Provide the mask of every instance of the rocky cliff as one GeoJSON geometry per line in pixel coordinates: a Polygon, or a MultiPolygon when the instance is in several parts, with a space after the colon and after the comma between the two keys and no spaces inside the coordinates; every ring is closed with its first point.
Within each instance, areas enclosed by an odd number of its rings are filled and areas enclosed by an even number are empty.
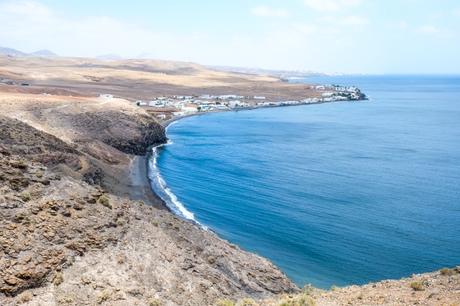
{"type": "MultiPolygon", "coordinates": [[[[134,154],[143,154],[151,144],[163,143],[165,139],[164,129],[150,116],[121,98],[108,100],[91,98],[0,93],[2,111],[0,122],[0,305],[284,305],[458,305],[460,301],[460,273],[458,268],[414,276],[407,279],[387,281],[366,285],[332,289],[326,291],[308,287],[301,291],[281,272],[267,260],[247,252],[192,224],[179,219],[167,211],[160,200],[151,194],[148,184],[144,185],[133,178],[132,171],[135,165],[144,170],[142,157],[134,158],[134,154]]],[[[145,173],[141,174],[141,182],[145,177],[145,173]]]]}
{"type": "Polygon", "coordinates": [[[0,305],[13,305],[25,303],[35,305],[214,305],[218,299],[264,298],[277,294],[298,291],[297,287],[269,261],[243,250],[192,224],[179,219],[160,206],[160,199],[136,201],[130,197],[130,181],[128,169],[134,154],[144,154],[149,145],[165,142],[164,130],[152,117],[133,107],[126,101],[114,99],[109,106],[104,101],[65,97],[36,99],[21,94],[11,97],[0,120],[0,255],[0,305]]]}

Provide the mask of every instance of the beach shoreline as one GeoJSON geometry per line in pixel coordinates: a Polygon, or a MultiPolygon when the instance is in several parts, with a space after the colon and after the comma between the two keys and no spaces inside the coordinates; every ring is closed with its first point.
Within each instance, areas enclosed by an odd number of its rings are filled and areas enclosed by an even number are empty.
{"type": "MultiPolygon", "coordinates": [[[[150,147],[144,156],[134,156],[129,166],[129,174],[130,181],[128,188],[133,188],[133,190],[128,190],[130,197],[134,200],[141,200],[154,206],[167,210],[173,214],[198,225],[202,226],[200,223],[193,219],[185,218],[172,209],[155,189],[152,185],[152,180],[149,174],[149,161],[152,157],[152,154],[159,154],[158,149],[168,144],[168,142],[164,142],[150,147]]],[[[260,106],[237,109],[211,111],[207,112],[200,112],[188,114],[171,118],[160,123],[165,130],[167,140],[167,128],[177,121],[187,118],[206,115],[220,113],[230,112],[251,111],[270,108],[293,107],[331,103],[352,103],[368,101],[367,99],[354,101],[322,101],[310,103],[291,105],[282,105],[260,106]]],[[[161,174],[158,168],[157,172],[161,174]]]]}
{"type": "Polygon", "coordinates": [[[147,154],[143,156],[134,156],[131,161],[129,167],[129,178],[130,182],[129,187],[129,195],[132,200],[136,200],[143,201],[157,208],[169,210],[166,204],[153,190],[151,187],[150,180],[148,176],[148,161],[151,154],[147,154]]]}

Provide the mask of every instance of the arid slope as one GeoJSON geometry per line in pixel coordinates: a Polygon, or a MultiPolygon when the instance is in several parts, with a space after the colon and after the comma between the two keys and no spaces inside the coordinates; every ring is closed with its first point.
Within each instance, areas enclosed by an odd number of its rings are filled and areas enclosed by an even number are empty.
{"type": "Polygon", "coordinates": [[[283,83],[276,78],[211,71],[196,64],[138,60],[109,62],[87,59],[49,59],[0,57],[0,238],[0,305],[217,305],[232,305],[235,300],[241,305],[410,305],[459,305],[460,283],[458,269],[415,276],[408,279],[324,291],[312,288],[303,293],[281,272],[267,260],[242,250],[193,224],[179,219],[166,210],[161,200],[150,193],[145,178],[144,155],[150,146],[166,142],[164,128],[145,111],[135,106],[133,101],[162,95],[215,94],[263,95],[273,99],[298,99],[312,94],[308,86],[283,83]],[[115,94],[114,99],[98,98],[99,94],[115,94]],[[138,176],[134,181],[132,174],[137,171],[138,176]]]}
{"type": "Polygon", "coordinates": [[[41,58],[19,57],[15,58],[0,56],[0,87],[0,91],[18,91],[38,94],[45,93],[80,96],[96,96],[100,94],[112,94],[118,97],[134,100],[139,99],[150,99],[157,96],[170,95],[233,94],[247,96],[262,95],[272,100],[285,100],[300,99],[317,94],[306,85],[283,83],[278,78],[267,76],[261,76],[215,71],[193,63],[146,60],[130,60],[106,61],[84,58],[41,58]],[[3,83],[28,84],[27,86],[1,85],[3,78],[3,83]]]}
{"type": "Polygon", "coordinates": [[[166,210],[159,199],[152,196],[136,202],[131,196],[130,166],[136,155],[145,154],[149,146],[165,142],[164,128],[144,111],[123,98],[106,100],[99,98],[2,92],[0,98],[3,112],[0,116],[0,218],[0,305],[13,305],[27,301],[32,305],[148,305],[159,302],[165,305],[211,305],[219,298],[265,297],[282,292],[294,292],[298,289],[275,267],[265,259],[246,252],[191,223],[180,220],[166,210]]]}

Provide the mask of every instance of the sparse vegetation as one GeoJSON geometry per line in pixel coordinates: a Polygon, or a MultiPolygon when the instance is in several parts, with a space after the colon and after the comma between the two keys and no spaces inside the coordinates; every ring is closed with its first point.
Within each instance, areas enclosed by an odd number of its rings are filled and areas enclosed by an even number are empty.
{"type": "Polygon", "coordinates": [[[302,289],[302,292],[307,295],[311,295],[313,293],[314,287],[310,284],[305,285],[302,289]]]}
{"type": "Polygon", "coordinates": [[[316,305],[314,301],[309,295],[303,293],[294,296],[290,296],[281,300],[278,306],[314,306],[316,305]]]}
{"type": "Polygon", "coordinates": [[[100,292],[98,296],[97,297],[97,302],[98,304],[102,304],[104,302],[109,300],[111,296],[111,292],[107,290],[103,290],[105,291],[100,292]]]}
{"type": "Polygon", "coordinates": [[[98,203],[110,209],[112,209],[112,204],[110,203],[110,199],[105,195],[101,195],[98,199],[98,203]]]}
{"type": "Polygon", "coordinates": [[[440,274],[446,276],[451,276],[456,274],[457,273],[454,269],[444,268],[440,270],[440,274]]]}
{"type": "Polygon", "coordinates": [[[20,197],[22,201],[27,202],[31,200],[31,194],[28,192],[21,192],[23,193],[19,194],[19,198],[20,197]]]}
{"type": "Polygon", "coordinates": [[[219,300],[216,302],[216,306],[235,306],[235,303],[233,301],[226,299],[221,299],[223,300],[219,300]]]}
{"type": "Polygon", "coordinates": [[[237,306],[258,306],[259,304],[254,301],[254,300],[250,298],[246,298],[241,301],[237,303],[237,306]]]}
{"type": "Polygon", "coordinates": [[[74,298],[70,296],[66,296],[59,298],[58,301],[59,304],[73,304],[74,302],[74,298]]]}
{"type": "Polygon", "coordinates": [[[63,277],[63,273],[61,272],[57,272],[54,277],[53,282],[54,285],[57,286],[58,286],[63,283],[64,279],[63,277]]]}
{"type": "Polygon", "coordinates": [[[419,281],[415,281],[415,282],[410,283],[410,287],[415,291],[421,291],[425,290],[423,283],[419,281]]]}
{"type": "Polygon", "coordinates": [[[216,262],[216,258],[213,256],[208,256],[207,259],[208,263],[213,264],[216,262]]]}
{"type": "Polygon", "coordinates": [[[147,305],[152,306],[160,306],[162,305],[160,301],[157,299],[153,298],[149,300],[149,304],[147,305]]]}

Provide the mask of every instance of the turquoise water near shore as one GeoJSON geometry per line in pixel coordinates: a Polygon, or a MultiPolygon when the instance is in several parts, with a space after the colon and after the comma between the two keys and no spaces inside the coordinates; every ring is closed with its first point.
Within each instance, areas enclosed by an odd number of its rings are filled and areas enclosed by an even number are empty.
{"type": "Polygon", "coordinates": [[[297,81],[312,83],[329,83],[359,86],[372,100],[363,102],[346,102],[221,113],[182,119],[167,128],[171,144],[158,149],[159,155],[151,161],[151,173],[158,177],[153,186],[179,214],[192,218],[245,249],[269,258],[299,285],[310,283],[321,288],[335,285],[360,284],[383,279],[400,277],[460,264],[460,76],[385,76],[351,77],[309,78],[297,81]]]}

